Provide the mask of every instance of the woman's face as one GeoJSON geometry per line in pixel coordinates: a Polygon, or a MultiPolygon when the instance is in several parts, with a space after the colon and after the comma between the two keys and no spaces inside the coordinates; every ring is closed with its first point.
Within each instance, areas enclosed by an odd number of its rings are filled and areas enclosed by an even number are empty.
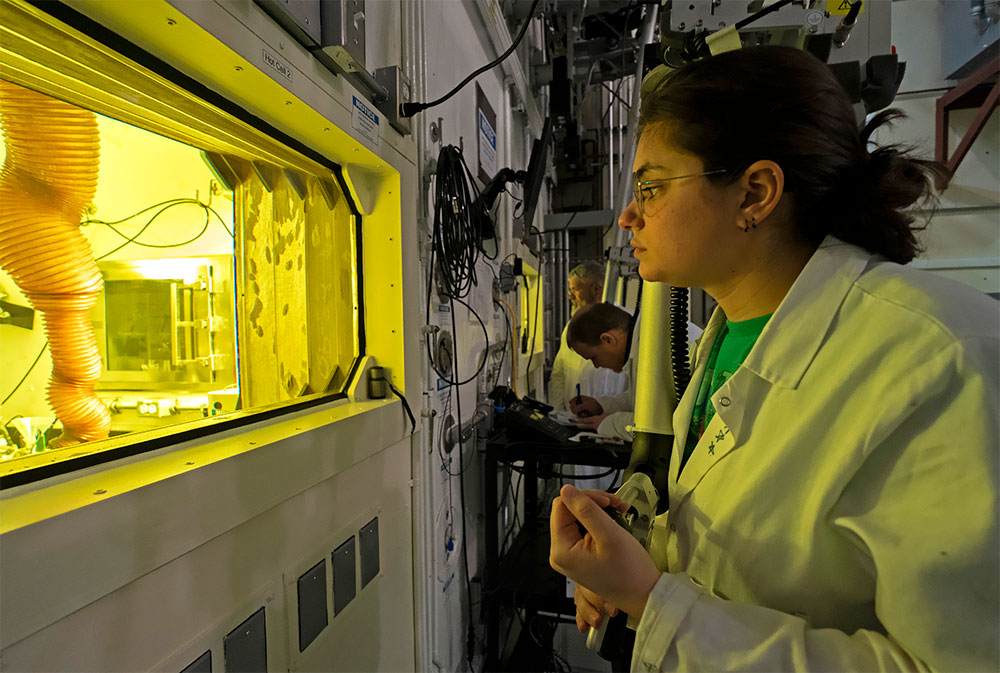
{"type": "Polygon", "coordinates": [[[704,286],[718,279],[731,264],[725,252],[734,248],[726,243],[734,231],[738,231],[737,222],[742,195],[737,186],[717,187],[706,177],[697,174],[724,167],[706,167],[699,158],[674,148],[662,125],[646,127],[639,140],[633,167],[633,177],[643,181],[689,176],[643,187],[644,214],[640,215],[635,198],[620,216],[618,222],[620,227],[631,232],[634,255],[640,262],[639,273],[644,280],[670,283],[677,286],[704,286]]]}

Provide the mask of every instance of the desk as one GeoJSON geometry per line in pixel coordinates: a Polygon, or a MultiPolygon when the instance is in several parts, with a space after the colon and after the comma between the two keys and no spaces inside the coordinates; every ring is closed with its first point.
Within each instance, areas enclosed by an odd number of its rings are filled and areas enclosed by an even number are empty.
{"type": "Polygon", "coordinates": [[[486,513],[484,582],[482,594],[486,634],[485,671],[500,671],[499,640],[500,607],[506,604],[515,605],[515,601],[530,612],[542,609],[561,614],[574,615],[573,601],[565,596],[565,579],[550,567],[548,561],[549,548],[548,503],[538,503],[537,481],[539,465],[582,465],[624,469],[629,465],[631,445],[591,443],[560,443],[542,440],[509,440],[505,432],[487,441],[484,471],[484,509],[486,513]],[[518,462],[524,462],[524,523],[503,559],[499,558],[499,543],[497,470],[500,465],[518,462]]]}

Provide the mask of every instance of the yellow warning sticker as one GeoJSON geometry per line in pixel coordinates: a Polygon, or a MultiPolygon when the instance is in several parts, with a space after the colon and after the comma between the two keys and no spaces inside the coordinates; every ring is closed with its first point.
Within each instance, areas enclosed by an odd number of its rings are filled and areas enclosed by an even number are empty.
{"type": "MultiPolygon", "coordinates": [[[[826,5],[826,11],[831,15],[846,15],[852,6],[850,0],[827,0],[826,5]]],[[[867,3],[874,0],[865,0],[861,8],[861,13],[864,13],[867,3]]]]}

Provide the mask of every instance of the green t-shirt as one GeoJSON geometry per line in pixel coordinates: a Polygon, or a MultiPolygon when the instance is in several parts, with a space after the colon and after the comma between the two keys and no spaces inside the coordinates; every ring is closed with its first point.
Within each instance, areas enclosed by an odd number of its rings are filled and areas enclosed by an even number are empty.
{"type": "Polygon", "coordinates": [[[681,465],[682,469],[690,456],[704,431],[714,416],[715,410],[711,397],[732,375],[745,360],[772,314],[744,321],[728,321],[713,344],[706,366],[705,373],[699,386],[698,393],[681,465]]]}

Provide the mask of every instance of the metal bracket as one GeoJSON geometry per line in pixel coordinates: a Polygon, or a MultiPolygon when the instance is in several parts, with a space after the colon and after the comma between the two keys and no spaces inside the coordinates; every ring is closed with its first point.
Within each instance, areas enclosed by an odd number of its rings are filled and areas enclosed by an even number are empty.
{"type": "Polygon", "coordinates": [[[941,190],[945,188],[960,164],[985,126],[992,113],[1000,103],[1000,83],[997,79],[997,75],[1000,71],[1000,56],[985,65],[972,75],[964,79],[953,89],[939,98],[936,105],[936,130],[935,157],[937,161],[945,163],[948,170],[948,175],[938,180],[937,188],[941,190]],[[948,157],[948,115],[951,110],[973,108],[979,106],[979,111],[953,154],[948,157]],[[987,88],[992,82],[992,88],[987,88]]]}

